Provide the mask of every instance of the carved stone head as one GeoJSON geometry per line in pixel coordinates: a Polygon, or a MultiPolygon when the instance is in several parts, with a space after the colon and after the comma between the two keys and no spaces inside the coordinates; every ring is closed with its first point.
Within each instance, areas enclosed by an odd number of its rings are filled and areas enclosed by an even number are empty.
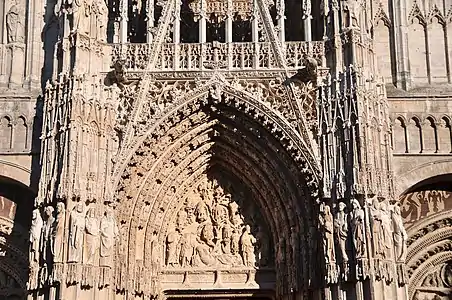
{"type": "Polygon", "coordinates": [[[63,202],[58,202],[56,206],[56,210],[58,214],[63,213],[65,210],[65,206],[63,202]]]}

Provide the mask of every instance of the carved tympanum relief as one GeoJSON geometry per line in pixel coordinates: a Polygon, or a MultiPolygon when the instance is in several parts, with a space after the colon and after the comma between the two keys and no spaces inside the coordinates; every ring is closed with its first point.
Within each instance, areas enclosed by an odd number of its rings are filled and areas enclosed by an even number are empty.
{"type": "Polygon", "coordinates": [[[438,213],[452,209],[452,192],[445,190],[427,190],[425,191],[411,192],[400,197],[401,209],[401,213],[405,226],[409,227],[417,221],[432,215],[438,213]]]}
{"type": "Polygon", "coordinates": [[[417,300],[443,300],[450,299],[450,295],[452,294],[452,262],[450,261],[436,267],[425,276],[421,285],[417,289],[412,299],[417,300]]]}
{"type": "Polygon", "coordinates": [[[242,213],[242,204],[251,207],[252,199],[245,199],[247,192],[231,193],[238,190],[229,187],[224,188],[215,180],[203,180],[185,200],[184,204],[177,214],[173,231],[168,234],[166,240],[165,263],[168,268],[180,268],[193,267],[197,268],[210,267],[242,267],[253,268],[266,266],[270,260],[270,241],[266,228],[261,224],[262,220],[255,209],[253,218],[247,219],[242,213]]]}

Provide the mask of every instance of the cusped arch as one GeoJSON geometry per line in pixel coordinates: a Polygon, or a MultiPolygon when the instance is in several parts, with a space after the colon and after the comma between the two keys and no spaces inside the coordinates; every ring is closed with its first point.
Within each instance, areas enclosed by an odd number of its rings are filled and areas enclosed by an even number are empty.
{"type": "MultiPolygon", "coordinates": [[[[156,122],[140,137],[124,157],[123,163],[117,171],[116,186],[117,213],[121,226],[122,243],[118,255],[121,261],[128,261],[121,272],[129,273],[136,268],[164,268],[168,262],[162,249],[166,244],[177,220],[187,195],[202,184],[204,174],[210,174],[208,170],[225,170],[219,173],[238,179],[247,189],[270,231],[272,250],[276,251],[276,244],[284,243],[288,248],[292,237],[308,242],[314,223],[315,200],[318,194],[319,175],[317,162],[307,144],[282,117],[254,98],[225,84],[212,83],[191,94],[187,94],[163,112],[156,122]],[[158,251],[159,261],[151,261],[153,251],[158,251]],[[155,242],[159,244],[158,248],[154,247],[155,242]]],[[[127,289],[127,284],[120,284],[119,289],[127,289]]],[[[300,254],[305,259],[309,257],[309,253],[300,254]]]]}

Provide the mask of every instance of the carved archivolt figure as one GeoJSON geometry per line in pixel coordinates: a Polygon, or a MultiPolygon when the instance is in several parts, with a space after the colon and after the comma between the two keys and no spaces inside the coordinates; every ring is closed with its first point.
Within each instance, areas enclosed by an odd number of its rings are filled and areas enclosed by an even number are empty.
{"type": "Polygon", "coordinates": [[[322,231],[322,236],[326,263],[335,263],[336,259],[335,257],[334,240],[334,223],[333,216],[330,209],[330,206],[324,204],[324,209],[320,216],[319,220],[322,231]]]}
{"type": "Polygon", "coordinates": [[[350,214],[353,236],[354,245],[356,258],[361,258],[366,256],[365,241],[364,217],[364,212],[359,203],[356,199],[351,199],[352,210],[350,214]]]}
{"type": "Polygon", "coordinates": [[[97,39],[98,39],[103,42],[106,42],[107,33],[108,17],[108,8],[104,0],[96,0],[96,4],[97,8],[96,17],[97,25],[96,23],[97,33],[97,39]]]}
{"type": "Polygon", "coordinates": [[[21,3],[17,2],[13,3],[6,15],[6,19],[7,39],[8,43],[13,43],[17,42],[19,43],[23,43],[25,39],[25,17],[24,12],[21,3]]]}
{"type": "Polygon", "coordinates": [[[30,232],[30,245],[31,243],[30,252],[30,262],[33,263],[33,262],[38,263],[39,261],[40,242],[41,234],[43,226],[43,221],[41,217],[39,209],[35,208],[37,209],[33,210],[32,216],[32,220],[30,232]]]}
{"type": "Polygon", "coordinates": [[[334,223],[334,228],[335,234],[340,251],[343,263],[344,262],[348,262],[348,256],[346,252],[346,243],[348,234],[348,230],[347,215],[344,210],[345,210],[346,205],[342,202],[340,202],[338,206],[338,210],[334,223]]]}
{"type": "Polygon", "coordinates": [[[255,266],[255,262],[254,245],[256,243],[256,239],[252,236],[251,231],[250,225],[246,225],[243,233],[241,237],[241,248],[244,266],[253,267],[255,266]]]}
{"type": "Polygon", "coordinates": [[[70,216],[69,227],[69,241],[68,258],[68,262],[81,262],[83,245],[85,226],[85,218],[84,205],[80,201],[75,207],[72,211],[70,216]]]}
{"type": "Polygon", "coordinates": [[[41,251],[43,260],[46,261],[51,257],[48,256],[52,254],[51,250],[52,238],[54,223],[55,219],[53,215],[54,209],[52,206],[47,206],[44,210],[44,215],[45,219],[44,226],[42,232],[42,242],[41,251]]]}
{"type": "Polygon", "coordinates": [[[95,255],[98,248],[99,238],[99,221],[97,217],[95,207],[91,207],[88,211],[85,220],[85,244],[84,259],[84,263],[88,265],[93,265],[94,263],[95,255]]]}
{"type": "Polygon", "coordinates": [[[52,251],[54,258],[54,262],[63,262],[64,235],[65,219],[65,206],[63,202],[58,202],[56,206],[56,212],[55,225],[53,231],[53,238],[52,251]]]}
{"type": "Polygon", "coordinates": [[[108,208],[105,213],[101,220],[100,225],[101,240],[100,249],[100,255],[101,259],[100,262],[101,266],[112,267],[113,262],[114,246],[116,238],[118,237],[119,231],[112,209],[108,208]]]}
{"type": "Polygon", "coordinates": [[[392,211],[392,220],[394,232],[393,233],[395,250],[396,260],[398,262],[404,262],[406,258],[407,250],[407,233],[404,227],[401,215],[400,208],[397,204],[392,211]]]}

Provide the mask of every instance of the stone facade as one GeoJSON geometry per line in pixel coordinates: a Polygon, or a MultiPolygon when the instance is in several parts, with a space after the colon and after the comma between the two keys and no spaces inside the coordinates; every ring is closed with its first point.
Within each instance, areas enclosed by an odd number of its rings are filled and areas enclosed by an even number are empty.
{"type": "Polygon", "coordinates": [[[451,124],[452,5],[451,1],[307,0],[146,0],[6,0],[0,8],[0,228],[0,299],[118,299],[195,298],[435,300],[449,299],[452,294],[452,137],[451,124]]]}

